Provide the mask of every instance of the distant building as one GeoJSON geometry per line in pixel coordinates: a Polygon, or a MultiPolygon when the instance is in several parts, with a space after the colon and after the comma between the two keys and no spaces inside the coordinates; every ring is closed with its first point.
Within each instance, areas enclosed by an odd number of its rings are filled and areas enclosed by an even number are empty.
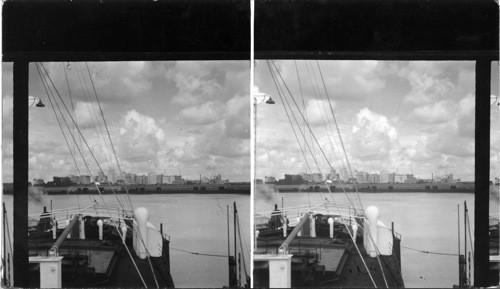
{"type": "Polygon", "coordinates": [[[417,182],[417,178],[415,178],[413,174],[407,174],[406,177],[405,183],[413,183],[413,184],[417,182]]]}
{"type": "Polygon", "coordinates": [[[98,182],[107,182],[108,180],[107,176],[101,171],[100,171],[95,179],[98,182]]]}
{"type": "Polygon", "coordinates": [[[454,175],[450,173],[449,175],[446,175],[441,178],[441,182],[446,183],[453,183],[454,181],[453,176],[454,175]]]}
{"type": "Polygon", "coordinates": [[[368,183],[378,183],[382,182],[380,180],[380,175],[376,173],[372,173],[374,174],[369,174],[368,177],[368,183]]]}
{"type": "Polygon", "coordinates": [[[45,185],[45,183],[43,179],[34,179],[33,182],[33,186],[41,186],[45,185]]]}
{"type": "Polygon", "coordinates": [[[72,179],[69,177],[60,177],[54,176],[53,179],[53,181],[48,182],[47,185],[52,186],[71,186],[76,184],[70,180],[72,179]]]}
{"type": "Polygon", "coordinates": [[[117,176],[115,170],[111,169],[109,170],[108,171],[108,175],[107,173],[108,179],[108,181],[113,184],[117,182],[117,176]]]}
{"type": "Polygon", "coordinates": [[[295,175],[285,174],[285,178],[277,181],[277,184],[285,184],[292,185],[299,184],[303,184],[305,181],[301,175],[295,175]]]}
{"type": "Polygon", "coordinates": [[[389,172],[387,171],[381,171],[380,176],[380,183],[389,183],[389,172]]]}
{"type": "Polygon", "coordinates": [[[163,182],[163,176],[164,175],[160,174],[156,176],[156,184],[162,184],[163,182]]]}
{"type": "Polygon", "coordinates": [[[350,177],[348,172],[347,167],[346,169],[345,167],[340,170],[340,179],[343,181],[348,181],[350,177]]]}
{"type": "Polygon", "coordinates": [[[368,173],[360,171],[356,171],[355,169],[354,174],[355,179],[356,177],[356,182],[359,183],[368,183],[368,173]]]}
{"type": "Polygon", "coordinates": [[[137,176],[136,184],[146,185],[150,184],[148,182],[148,176],[142,175],[141,176],[137,176]]]}
{"type": "Polygon", "coordinates": [[[91,184],[91,176],[87,175],[83,175],[85,176],[81,176],[81,184],[86,185],[91,184]]]}
{"type": "Polygon", "coordinates": [[[148,184],[151,185],[156,184],[156,175],[157,177],[156,173],[152,172],[149,172],[148,175],[148,184]]]}
{"type": "Polygon", "coordinates": [[[395,175],[397,174],[393,173],[389,173],[388,177],[389,179],[389,183],[394,183],[395,181],[395,175]]]}
{"type": "Polygon", "coordinates": [[[407,175],[405,174],[395,174],[395,178],[394,182],[397,183],[406,183],[407,177],[407,175]]]}
{"type": "Polygon", "coordinates": [[[276,182],[276,181],[275,177],[271,176],[265,176],[265,183],[267,184],[271,184],[276,182]]]}

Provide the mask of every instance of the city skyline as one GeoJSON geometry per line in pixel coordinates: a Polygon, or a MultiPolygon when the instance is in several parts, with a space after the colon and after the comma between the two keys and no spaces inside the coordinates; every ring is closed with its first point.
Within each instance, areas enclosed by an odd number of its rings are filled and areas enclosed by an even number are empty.
{"type": "MultiPolygon", "coordinates": [[[[182,174],[189,178],[195,178],[201,174],[222,174],[233,180],[250,181],[250,135],[249,78],[248,61],[172,61],[168,62],[93,62],[88,64],[106,121],[123,171],[135,171],[142,174],[153,170],[166,174],[182,174]]],[[[47,179],[54,175],[78,174],[51,108],[34,63],[30,63],[30,96],[39,98],[46,104],[45,108],[32,107],[29,112],[30,124],[29,179],[40,178],[47,179]]],[[[90,86],[89,80],[83,84],[81,79],[86,74],[85,63],[44,63],[45,68],[65,100],[70,105],[68,86],[71,87],[71,111],[88,142],[93,148],[105,172],[109,166],[116,167],[108,152],[102,148],[93,130],[96,121],[90,112],[96,108],[96,102],[86,97],[83,87],[90,86]]],[[[3,173],[4,183],[12,180],[12,63],[5,63],[3,67],[3,173]]],[[[94,164],[90,171],[98,171],[94,164]]]]}
{"type": "MultiPolygon", "coordinates": [[[[290,125],[289,116],[285,112],[280,94],[286,94],[291,91],[313,130],[326,155],[334,160],[330,165],[337,169],[346,165],[333,156],[343,152],[339,143],[334,151],[329,145],[329,135],[321,130],[331,110],[328,102],[319,96],[327,90],[351,167],[364,171],[376,171],[382,166],[388,170],[403,173],[412,173],[417,177],[430,178],[431,173],[443,175],[450,172],[465,181],[474,181],[474,133],[475,79],[474,62],[398,61],[273,61],[276,66],[274,80],[266,60],[256,61],[255,80],[257,93],[270,95],[276,103],[272,105],[260,104],[257,110],[257,178],[262,179],[267,175],[278,175],[284,171],[291,173],[308,172],[318,170],[311,159],[306,163],[290,125]],[[281,77],[287,82],[287,87],[282,86],[279,92],[275,84],[281,77]]],[[[497,107],[492,107],[491,132],[491,158],[490,173],[493,180],[500,170],[500,114],[497,107]]],[[[492,103],[498,95],[498,62],[492,62],[492,103]]],[[[324,160],[322,152],[315,146],[315,153],[323,174],[329,172],[329,167],[324,160]]],[[[304,132],[309,133],[301,116],[296,113],[304,132]]],[[[304,142],[298,125],[295,129],[304,149],[304,142]]],[[[316,141],[311,139],[310,143],[316,145],[316,141]]]]}

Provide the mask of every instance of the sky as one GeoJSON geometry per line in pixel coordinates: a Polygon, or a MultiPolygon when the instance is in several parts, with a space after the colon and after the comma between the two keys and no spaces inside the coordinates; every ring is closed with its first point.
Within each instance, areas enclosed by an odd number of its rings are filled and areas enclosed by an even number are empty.
{"type": "MultiPolygon", "coordinates": [[[[173,62],[90,62],[88,66],[122,171],[140,174],[155,173],[169,175],[179,174],[188,179],[196,179],[218,175],[231,181],[250,181],[250,74],[248,61],[200,61],[173,62]]],[[[42,108],[30,107],[29,112],[29,169],[29,179],[41,178],[48,182],[55,176],[65,176],[78,173],[34,63],[30,63],[29,95],[40,98],[46,106],[42,108]]],[[[105,174],[110,168],[117,171],[112,150],[107,140],[104,122],[99,116],[99,107],[96,99],[90,97],[94,92],[84,63],[43,63],[45,68],[92,149],[105,174]]],[[[12,63],[3,63],[3,182],[12,182],[12,63]]],[[[88,160],[90,172],[95,176],[100,168],[88,160]]],[[[78,168],[83,175],[89,175],[80,157],[78,168]]],[[[70,144],[78,159],[78,155],[75,145],[70,144]]],[[[71,125],[71,119],[67,116],[67,120],[71,125]]],[[[91,159],[87,151],[86,158],[91,159]]]]}
{"type": "MultiPolygon", "coordinates": [[[[475,95],[475,62],[453,62],[415,61],[411,62],[367,61],[338,61],[282,60],[274,62],[292,95],[297,102],[325,153],[326,159],[317,146],[311,146],[318,163],[317,167],[310,156],[306,163],[287,116],[281,99],[266,61],[256,61],[254,89],[258,91],[257,102],[261,102],[263,97],[258,94],[269,94],[277,104],[270,105],[263,102],[257,105],[257,123],[256,176],[261,179],[268,175],[283,179],[284,174],[297,174],[303,172],[314,172],[329,173],[330,169],[327,160],[337,172],[345,165],[339,156],[343,149],[339,140],[330,141],[337,135],[330,111],[331,103],[352,170],[379,173],[384,170],[401,174],[412,174],[423,179],[450,174],[465,181],[474,181],[474,131],[475,95]],[[330,102],[326,99],[321,76],[323,77],[330,102]]],[[[500,108],[496,104],[491,107],[491,179],[500,176],[500,108]]],[[[498,62],[492,62],[491,104],[499,96],[498,81],[498,62]]],[[[299,113],[296,109],[293,114],[301,121],[303,130],[308,131],[299,113]]],[[[295,126],[301,145],[306,147],[300,132],[295,126]]],[[[305,137],[310,139],[310,143],[316,143],[309,132],[305,137]]]]}

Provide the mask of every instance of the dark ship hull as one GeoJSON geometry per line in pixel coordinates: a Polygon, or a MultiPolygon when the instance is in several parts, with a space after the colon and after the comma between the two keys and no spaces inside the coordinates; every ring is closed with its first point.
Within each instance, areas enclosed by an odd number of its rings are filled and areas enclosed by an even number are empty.
{"type": "MultiPolygon", "coordinates": [[[[134,250],[132,229],[127,231],[124,242],[117,231],[116,227],[110,224],[103,225],[102,239],[99,238],[99,229],[95,222],[101,218],[85,216],[85,238],[81,239],[78,234],[78,227],[73,228],[69,238],[65,239],[58,248],[58,255],[64,258],[61,262],[62,278],[61,283],[63,287],[174,287],[174,283],[170,274],[169,243],[167,236],[162,234],[161,243],[161,255],[144,259],[139,258],[134,250]]],[[[58,229],[55,240],[51,229],[47,229],[47,222],[42,219],[37,225],[30,228],[29,233],[29,257],[40,256],[49,256],[52,247],[57,238],[63,233],[63,229],[58,229]]],[[[30,287],[40,287],[40,265],[36,263],[30,263],[29,271],[30,287]]],[[[133,228],[132,220],[125,220],[127,227],[133,228]]]]}
{"type": "MultiPolygon", "coordinates": [[[[315,217],[315,237],[311,237],[307,232],[304,236],[295,236],[291,242],[287,244],[288,254],[292,254],[291,261],[291,287],[373,287],[375,282],[377,287],[393,287],[400,288],[404,287],[401,270],[400,251],[400,237],[393,233],[392,255],[370,257],[364,248],[363,231],[358,229],[356,236],[356,247],[349,234],[347,226],[335,220],[334,231],[334,238],[330,238],[330,227],[327,221],[329,217],[318,214],[315,217]]],[[[257,249],[254,254],[268,254],[279,256],[281,248],[286,239],[275,226],[274,229],[260,230],[257,240],[257,249]],[[263,237],[261,231],[265,233],[263,237]]],[[[254,288],[270,287],[270,268],[269,263],[256,261],[254,265],[254,288]]],[[[310,225],[307,221],[301,231],[310,232],[310,225]]],[[[287,237],[293,228],[287,227],[287,237]]]]}

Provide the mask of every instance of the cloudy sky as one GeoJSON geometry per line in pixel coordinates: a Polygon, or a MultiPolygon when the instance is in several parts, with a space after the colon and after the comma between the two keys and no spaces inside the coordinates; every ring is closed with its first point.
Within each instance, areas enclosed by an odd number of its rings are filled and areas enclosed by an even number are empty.
{"type": "MultiPolygon", "coordinates": [[[[88,63],[91,74],[123,171],[141,174],[152,172],[170,175],[182,173],[185,178],[198,179],[199,175],[210,176],[221,174],[223,178],[233,181],[250,181],[250,128],[249,61],[218,61],[194,62],[130,62],[88,63]]],[[[29,155],[30,179],[42,178],[48,181],[54,176],[63,176],[77,173],[68,149],[34,64],[30,64],[30,95],[41,98],[46,108],[30,107],[30,151],[29,155]]],[[[95,99],[89,98],[93,91],[84,63],[44,63],[45,67],[86,137],[87,142],[95,149],[96,156],[106,172],[112,162],[111,155],[104,145],[105,138],[98,138],[100,131],[95,129],[95,124],[103,128],[103,121],[98,119],[99,111],[95,99]],[[71,106],[66,79],[67,75],[73,101],[71,106]]],[[[3,67],[3,172],[4,182],[12,182],[12,64],[5,63],[3,67]]],[[[97,166],[91,165],[92,174],[97,174],[97,166]]]]}
{"type": "MultiPolygon", "coordinates": [[[[376,172],[383,170],[400,173],[411,173],[420,178],[431,178],[431,174],[438,175],[453,173],[454,177],[472,181],[474,177],[474,151],[475,67],[473,62],[425,62],[343,61],[320,61],[319,65],[328,91],[346,150],[353,170],[376,172]]],[[[272,176],[283,178],[285,173],[308,172],[307,167],[290,125],[266,61],[256,61],[255,82],[259,93],[270,94],[276,102],[275,106],[263,103],[258,105],[257,130],[257,177],[272,176]]],[[[316,61],[274,61],[277,67],[300,106],[305,106],[305,111],[317,138],[324,148],[327,156],[331,158],[340,146],[330,148],[327,131],[323,123],[330,108],[326,99],[319,96],[318,89],[324,91],[316,61]]],[[[491,149],[491,178],[498,177],[500,168],[500,110],[495,104],[492,108],[491,149]]],[[[498,96],[498,61],[492,64],[492,99],[498,96]]],[[[319,164],[323,174],[329,173],[328,165],[324,162],[319,164]]],[[[315,153],[320,161],[325,160],[317,147],[315,153]]]]}

